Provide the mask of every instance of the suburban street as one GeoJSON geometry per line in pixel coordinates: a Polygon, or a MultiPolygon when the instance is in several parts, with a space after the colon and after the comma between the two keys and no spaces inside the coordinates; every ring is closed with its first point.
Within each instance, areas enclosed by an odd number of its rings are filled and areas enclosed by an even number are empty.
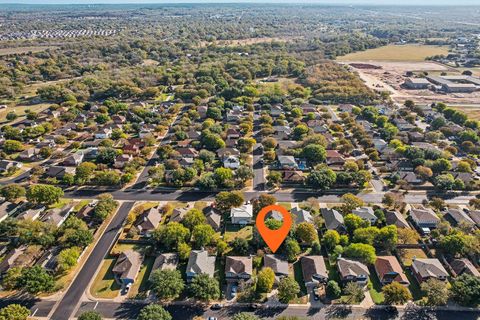
{"type": "Polygon", "coordinates": [[[51,317],[54,320],[63,320],[67,319],[73,314],[85,291],[87,289],[103,259],[114,243],[128,214],[134,205],[134,202],[126,202],[121,205],[102,236],[101,237],[75,279],[59,303],[51,317]]]}

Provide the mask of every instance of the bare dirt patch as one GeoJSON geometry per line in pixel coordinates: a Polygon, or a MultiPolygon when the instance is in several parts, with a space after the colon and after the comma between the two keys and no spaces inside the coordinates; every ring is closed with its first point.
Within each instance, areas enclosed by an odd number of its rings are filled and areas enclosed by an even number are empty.
{"type": "Polygon", "coordinates": [[[280,42],[286,42],[301,38],[302,37],[296,37],[292,36],[290,37],[271,37],[249,38],[245,39],[227,40],[219,40],[211,42],[206,41],[202,41],[199,46],[204,47],[211,45],[222,46],[243,46],[255,44],[259,43],[280,42]]]}

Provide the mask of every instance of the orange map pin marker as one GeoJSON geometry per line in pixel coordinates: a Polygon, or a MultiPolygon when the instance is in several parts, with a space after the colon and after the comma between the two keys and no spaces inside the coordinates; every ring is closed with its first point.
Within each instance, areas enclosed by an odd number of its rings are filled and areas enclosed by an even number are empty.
{"type": "Polygon", "coordinates": [[[266,243],[273,253],[275,253],[283,242],[288,234],[290,230],[292,223],[292,219],[290,214],[284,207],[277,205],[270,205],[263,208],[258,214],[256,220],[256,226],[260,234],[266,243]],[[272,211],[277,211],[282,215],[283,219],[283,223],[280,229],[276,230],[272,230],[268,228],[265,224],[265,218],[267,214],[272,211]]]}

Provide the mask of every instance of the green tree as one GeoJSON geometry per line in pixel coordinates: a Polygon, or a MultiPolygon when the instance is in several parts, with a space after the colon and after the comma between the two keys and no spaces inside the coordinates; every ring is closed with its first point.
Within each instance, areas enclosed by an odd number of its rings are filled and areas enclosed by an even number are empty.
{"type": "Polygon", "coordinates": [[[343,291],[346,296],[348,296],[348,302],[354,304],[359,303],[363,300],[365,296],[362,288],[356,283],[352,282],[348,282],[343,291]]]}
{"type": "Polygon", "coordinates": [[[23,269],[20,277],[18,280],[18,286],[29,293],[34,294],[41,292],[48,292],[53,289],[54,285],[54,278],[50,275],[41,266],[37,265],[32,267],[23,269]]]}
{"type": "Polygon", "coordinates": [[[62,189],[54,186],[48,185],[36,184],[38,185],[31,185],[26,193],[27,200],[31,202],[36,204],[51,205],[58,202],[60,198],[65,194],[62,189]]]}
{"type": "Polygon", "coordinates": [[[61,252],[60,252],[57,260],[58,264],[58,268],[63,272],[67,271],[74,267],[76,265],[81,253],[81,251],[79,247],[73,247],[62,250],[61,252]]]}
{"type": "Polygon", "coordinates": [[[19,141],[15,140],[6,140],[3,145],[3,150],[8,154],[9,154],[22,151],[24,150],[23,144],[19,141]]]}
{"type": "Polygon", "coordinates": [[[457,232],[440,238],[439,247],[446,253],[453,255],[459,255],[461,256],[465,254],[468,248],[468,238],[461,232],[457,232]]]}
{"type": "Polygon", "coordinates": [[[233,320],[258,320],[260,319],[256,316],[248,313],[243,312],[241,313],[235,314],[232,319],[233,320]]]}
{"type": "Polygon", "coordinates": [[[344,252],[344,256],[347,257],[357,259],[362,262],[366,264],[374,264],[376,260],[376,256],[374,247],[370,245],[361,243],[353,243],[351,244],[345,248],[344,252]]]}
{"type": "Polygon", "coordinates": [[[200,210],[196,209],[190,209],[185,215],[182,221],[182,224],[190,230],[193,230],[195,226],[200,225],[206,223],[206,218],[202,212],[200,210]]]}
{"type": "Polygon", "coordinates": [[[424,304],[431,306],[437,306],[444,305],[447,303],[449,296],[449,292],[446,283],[443,282],[434,278],[431,278],[421,284],[421,289],[425,295],[424,300],[424,304]]]}
{"type": "Polygon", "coordinates": [[[206,224],[200,224],[202,225],[198,225],[193,229],[192,234],[193,241],[194,241],[196,246],[199,248],[206,246],[212,243],[213,237],[215,235],[215,231],[214,230],[210,225],[206,224]]]}
{"type": "Polygon", "coordinates": [[[4,289],[8,290],[12,290],[16,288],[18,283],[18,279],[21,277],[22,268],[20,267],[13,267],[8,269],[2,279],[2,285],[4,289]]]}
{"type": "Polygon", "coordinates": [[[331,299],[335,299],[341,296],[341,289],[337,282],[333,280],[329,280],[326,287],[326,295],[331,299]]]}
{"type": "Polygon", "coordinates": [[[356,229],[361,228],[365,228],[369,226],[369,222],[365,220],[354,214],[347,214],[344,218],[344,223],[347,230],[351,235],[356,229]]]}
{"type": "Polygon", "coordinates": [[[232,192],[225,191],[221,191],[223,192],[218,193],[215,199],[215,201],[217,208],[223,211],[227,211],[231,209],[232,208],[241,206],[245,201],[244,197],[242,193],[238,191],[230,191],[232,192]]]}
{"type": "Polygon", "coordinates": [[[275,275],[274,271],[270,268],[266,267],[259,271],[257,278],[257,291],[261,293],[268,293],[272,290],[274,283],[275,279],[275,275]]]}
{"type": "Polygon", "coordinates": [[[255,215],[259,213],[261,209],[268,206],[276,204],[277,200],[273,195],[267,194],[262,194],[257,198],[253,200],[252,201],[253,211],[255,215]]]}
{"type": "Polygon", "coordinates": [[[235,254],[240,256],[244,256],[248,255],[249,251],[249,244],[247,240],[243,238],[239,237],[237,237],[231,242],[230,246],[231,244],[232,249],[235,254]]]}
{"type": "Polygon", "coordinates": [[[322,239],[322,242],[329,251],[333,250],[336,246],[340,244],[340,237],[339,233],[335,230],[327,230],[324,235],[322,239]]]}
{"type": "Polygon", "coordinates": [[[306,222],[302,222],[296,227],[296,231],[295,232],[296,236],[299,241],[308,245],[312,245],[313,242],[318,240],[318,235],[316,230],[313,224],[306,222]]]}
{"type": "Polygon", "coordinates": [[[320,190],[327,190],[335,184],[337,176],[334,171],[328,168],[322,168],[317,170],[313,170],[308,176],[306,180],[306,184],[311,187],[320,190]]]}
{"type": "Polygon", "coordinates": [[[306,146],[305,146],[302,151],[302,155],[308,162],[311,166],[315,166],[317,164],[322,163],[325,161],[326,157],[326,152],[325,148],[321,145],[317,144],[310,144],[306,146]]]}
{"type": "Polygon", "coordinates": [[[287,303],[291,300],[295,298],[300,291],[300,287],[296,280],[292,277],[284,277],[280,282],[278,286],[278,295],[279,301],[283,303],[287,303]]]}
{"type": "Polygon", "coordinates": [[[101,314],[95,311],[85,311],[87,312],[83,312],[78,318],[78,320],[102,320],[102,318],[101,314]]]}
{"type": "Polygon", "coordinates": [[[451,292],[453,297],[459,304],[470,307],[477,307],[480,303],[480,278],[472,275],[466,274],[462,274],[460,277],[456,278],[451,287],[451,292]]]}
{"type": "Polygon", "coordinates": [[[361,207],[365,205],[364,201],[358,197],[350,193],[349,193],[342,195],[342,197],[341,198],[343,202],[342,209],[343,213],[346,214],[350,213],[355,209],[359,207],[361,207]]]}
{"type": "Polygon", "coordinates": [[[285,248],[284,246],[286,256],[289,261],[293,261],[296,260],[297,256],[301,253],[301,249],[298,243],[295,239],[290,238],[285,241],[285,248]]]}
{"type": "Polygon", "coordinates": [[[137,320],[172,320],[172,317],[168,311],[167,311],[161,306],[157,304],[150,304],[144,307],[143,307],[139,314],[137,318],[137,320]]]}
{"type": "Polygon", "coordinates": [[[183,242],[182,242],[178,244],[178,246],[177,251],[179,255],[179,259],[184,261],[188,259],[190,255],[191,251],[191,248],[187,243],[183,242]]]}
{"type": "Polygon", "coordinates": [[[391,282],[393,283],[387,285],[382,288],[382,292],[384,295],[385,303],[388,304],[398,304],[402,305],[406,303],[408,301],[412,299],[412,296],[409,290],[403,285],[397,282],[391,282]]]}
{"type": "Polygon", "coordinates": [[[23,186],[16,184],[11,184],[1,187],[0,192],[1,196],[3,196],[6,200],[11,202],[16,200],[26,195],[26,190],[23,186]]]}
{"type": "Polygon", "coordinates": [[[152,274],[150,280],[153,290],[158,298],[162,300],[165,299],[174,299],[178,298],[183,291],[185,286],[183,279],[179,270],[164,270],[156,269],[152,274]]]}
{"type": "Polygon", "coordinates": [[[195,298],[199,300],[209,302],[207,301],[218,299],[220,296],[220,289],[219,284],[217,279],[211,277],[207,274],[200,274],[195,276],[192,281],[189,287],[189,291],[191,295],[195,298]]]}
{"type": "Polygon", "coordinates": [[[0,309],[0,320],[27,320],[30,314],[30,310],[27,308],[19,304],[10,304],[0,309]]]}
{"type": "Polygon", "coordinates": [[[434,184],[438,189],[445,190],[451,190],[454,188],[455,180],[452,174],[447,173],[449,174],[442,174],[437,176],[434,180],[434,184]]]}
{"type": "Polygon", "coordinates": [[[112,195],[108,194],[103,194],[98,197],[98,201],[96,205],[92,216],[93,216],[94,219],[101,221],[105,220],[109,215],[113,213],[116,208],[118,204],[113,198],[112,195]]]}
{"type": "Polygon", "coordinates": [[[90,162],[83,162],[76,168],[75,175],[75,180],[77,184],[82,185],[88,183],[97,167],[94,163],[90,162]]]}
{"type": "Polygon", "coordinates": [[[167,224],[162,226],[154,232],[154,238],[160,243],[167,248],[170,249],[176,248],[180,243],[188,241],[190,234],[189,230],[181,224],[177,222],[170,222],[167,224]]]}

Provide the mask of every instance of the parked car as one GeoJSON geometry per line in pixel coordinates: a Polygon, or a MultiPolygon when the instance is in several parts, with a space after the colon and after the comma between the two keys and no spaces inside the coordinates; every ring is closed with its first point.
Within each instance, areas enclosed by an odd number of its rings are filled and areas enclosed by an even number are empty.
{"type": "Polygon", "coordinates": [[[237,286],[235,285],[234,284],[231,288],[231,297],[236,297],[237,293],[237,286]]]}
{"type": "Polygon", "coordinates": [[[217,304],[213,304],[211,307],[212,310],[219,310],[223,308],[223,304],[221,304],[215,303],[217,304]]]}

